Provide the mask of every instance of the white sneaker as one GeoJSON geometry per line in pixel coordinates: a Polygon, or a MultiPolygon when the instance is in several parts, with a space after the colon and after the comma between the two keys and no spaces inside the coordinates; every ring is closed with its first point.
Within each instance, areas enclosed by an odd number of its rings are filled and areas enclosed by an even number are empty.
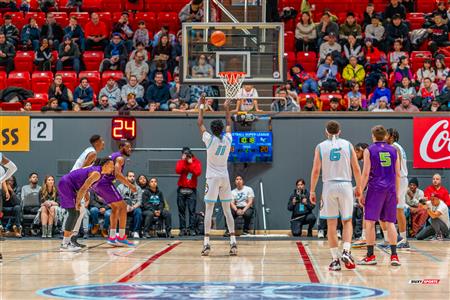
{"type": "Polygon", "coordinates": [[[318,233],[317,237],[320,239],[323,239],[324,237],[324,231],[323,230],[319,230],[318,233]]]}
{"type": "Polygon", "coordinates": [[[337,235],[338,239],[342,239],[342,237],[341,230],[337,230],[337,235]]]}
{"type": "Polygon", "coordinates": [[[63,244],[61,244],[60,249],[61,252],[76,252],[81,250],[83,248],[79,247],[78,247],[71,243],[65,245],[63,244]]]}
{"type": "Polygon", "coordinates": [[[138,239],[140,238],[139,233],[137,232],[133,232],[132,234],[133,238],[138,239]]]}

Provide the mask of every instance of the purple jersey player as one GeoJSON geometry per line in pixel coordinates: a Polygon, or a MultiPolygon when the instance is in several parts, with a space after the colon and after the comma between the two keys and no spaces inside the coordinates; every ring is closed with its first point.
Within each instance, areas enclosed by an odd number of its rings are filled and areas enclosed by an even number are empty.
{"type": "Polygon", "coordinates": [[[104,159],[97,159],[93,166],[75,170],[62,177],[58,185],[58,187],[61,197],[60,206],[68,211],[68,215],[64,230],[64,238],[60,250],[63,251],[77,251],[82,249],[71,242],[71,235],[79,215],[80,214],[81,202],[83,198],[89,199],[88,190],[96,183],[102,180],[106,175],[114,173],[114,162],[109,158],[104,159]]]}
{"type": "Polygon", "coordinates": [[[397,157],[397,150],[392,146],[386,143],[385,139],[387,132],[383,126],[378,125],[372,128],[372,138],[374,142],[371,146],[364,151],[364,165],[362,177],[362,184],[364,189],[367,185],[367,194],[365,199],[361,197],[361,204],[365,206],[364,210],[366,226],[367,252],[367,256],[357,263],[363,265],[373,265],[377,264],[376,258],[374,254],[375,232],[375,222],[380,221],[386,222],[391,252],[391,265],[396,267],[400,265],[396,250],[397,240],[397,232],[395,227],[397,203],[397,197],[400,180],[400,161],[397,157]]]}

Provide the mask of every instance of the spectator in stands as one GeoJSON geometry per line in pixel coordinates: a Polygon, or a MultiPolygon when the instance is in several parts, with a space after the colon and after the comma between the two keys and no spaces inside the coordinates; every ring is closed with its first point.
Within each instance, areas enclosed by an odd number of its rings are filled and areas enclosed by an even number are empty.
{"type": "Polygon", "coordinates": [[[348,111],[366,111],[366,109],[361,106],[361,102],[358,98],[354,97],[353,98],[349,98],[349,106],[347,110],[348,111]]]}
{"type": "Polygon", "coordinates": [[[313,98],[309,97],[307,97],[305,102],[305,106],[303,107],[303,111],[317,111],[317,109],[314,103],[313,98]]]}
{"type": "Polygon", "coordinates": [[[105,23],[100,21],[98,13],[94,12],[91,15],[91,19],[85,26],[86,50],[92,50],[95,48],[103,49],[107,46],[109,42],[108,38],[109,32],[105,23]]]}
{"type": "Polygon", "coordinates": [[[400,57],[398,66],[397,67],[394,74],[394,82],[395,86],[399,86],[401,83],[403,78],[405,77],[409,78],[413,85],[415,82],[415,80],[409,66],[409,61],[408,57],[402,56],[404,57],[400,57]]]}
{"type": "Polygon", "coordinates": [[[50,111],[58,111],[58,112],[63,110],[64,109],[60,107],[58,103],[59,102],[58,99],[54,98],[50,98],[47,104],[41,108],[42,113],[43,112],[50,111]]]}
{"type": "Polygon", "coordinates": [[[416,238],[419,240],[423,240],[428,238],[434,235],[434,240],[442,241],[449,236],[449,227],[450,227],[448,206],[438,197],[434,195],[431,195],[425,205],[420,204],[418,205],[422,205],[427,212],[429,217],[431,218],[431,224],[425,227],[417,234],[416,238]]]}
{"type": "MultiPolygon", "coordinates": [[[[236,188],[232,192],[231,210],[233,217],[235,220],[240,216],[242,216],[244,220],[243,235],[248,235],[249,233],[251,221],[255,212],[253,207],[255,195],[252,188],[244,184],[244,180],[242,176],[238,176],[235,178],[235,182],[236,188]]],[[[229,232],[227,227],[224,236],[229,236],[229,232]]]]}
{"type": "Polygon", "coordinates": [[[318,89],[318,85],[316,79],[315,81],[308,72],[306,72],[301,64],[296,64],[290,68],[290,75],[293,82],[293,86],[299,95],[299,93],[313,93],[317,94],[319,93],[318,89]]]}
{"type": "Polygon", "coordinates": [[[375,47],[379,48],[384,38],[385,30],[381,23],[381,18],[378,14],[374,14],[371,19],[371,23],[365,27],[365,37],[371,38],[375,47]]]}
{"type": "Polygon", "coordinates": [[[337,66],[334,63],[333,58],[331,54],[327,54],[329,55],[326,55],[324,63],[319,66],[317,73],[317,77],[319,81],[318,83],[322,90],[324,90],[328,92],[333,92],[337,90],[338,88],[337,74],[338,70],[337,66]]]}
{"type": "Polygon", "coordinates": [[[99,219],[99,215],[103,215],[104,217],[103,229],[102,229],[101,233],[103,237],[108,237],[108,229],[109,227],[111,210],[109,206],[104,203],[103,199],[99,198],[95,193],[90,193],[89,209],[89,213],[91,220],[90,224],[91,226],[91,234],[95,236],[98,232],[100,228],[99,219]]]}
{"type": "Polygon", "coordinates": [[[149,67],[147,63],[145,61],[145,57],[144,53],[140,52],[137,52],[134,57],[134,59],[130,60],[126,65],[125,71],[125,75],[128,81],[129,81],[132,75],[136,77],[139,84],[143,86],[144,90],[148,84],[147,80],[147,76],[149,72],[149,67]]]}
{"type": "Polygon", "coordinates": [[[107,95],[104,95],[99,97],[101,99],[98,101],[98,105],[93,108],[92,111],[97,112],[113,112],[118,110],[112,105],[110,103],[109,99],[107,95]]]}
{"type": "Polygon", "coordinates": [[[8,9],[10,11],[17,11],[17,5],[15,0],[4,0],[0,2],[0,8],[3,9],[8,9]]]}
{"type": "MultiPolygon", "coordinates": [[[[296,99],[298,98],[298,94],[295,88],[294,89],[294,84],[292,80],[287,80],[285,85],[284,86],[288,94],[290,96],[294,99],[296,99]]],[[[278,92],[283,86],[280,86],[277,90],[276,92],[278,92]]]]}
{"type": "Polygon", "coordinates": [[[15,50],[13,45],[7,42],[5,34],[1,33],[0,34],[0,66],[4,66],[7,73],[8,73],[14,70],[14,58],[16,54],[15,50]]]}
{"type": "Polygon", "coordinates": [[[345,81],[345,85],[348,87],[354,86],[352,85],[356,83],[361,86],[364,82],[365,76],[365,71],[363,66],[357,63],[357,57],[353,56],[351,56],[349,60],[349,64],[344,68],[342,76],[345,81]]]}
{"type": "Polygon", "coordinates": [[[150,238],[150,230],[157,225],[158,222],[161,226],[163,222],[165,224],[166,236],[172,238],[171,231],[172,226],[171,215],[169,211],[165,209],[165,200],[163,194],[159,189],[158,184],[158,180],[154,177],[150,179],[148,188],[143,191],[142,199],[142,203],[143,215],[145,219],[144,232],[144,238],[150,238]]]}
{"type": "Polygon", "coordinates": [[[139,234],[141,230],[142,218],[142,208],[141,210],[142,202],[142,195],[143,191],[136,182],[136,177],[134,172],[128,170],[126,177],[128,181],[136,187],[137,192],[132,192],[129,187],[128,187],[122,183],[118,185],[118,192],[122,195],[123,199],[127,204],[127,209],[128,217],[132,217],[133,221],[131,228],[133,238],[140,238],[139,234]]]}
{"type": "Polygon", "coordinates": [[[362,38],[362,31],[361,27],[356,21],[355,14],[351,11],[347,13],[347,15],[345,23],[340,26],[339,36],[340,40],[340,43],[343,44],[347,43],[349,35],[350,36],[351,35],[355,36],[357,40],[363,39],[362,38]]]}
{"type": "Polygon", "coordinates": [[[192,0],[182,8],[182,9],[179,13],[179,18],[181,23],[186,22],[201,22],[203,21],[204,13],[202,8],[203,4],[203,0],[192,0]]]}
{"type": "Polygon", "coordinates": [[[124,41],[122,41],[120,33],[114,33],[110,42],[106,47],[104,51],[104,55],[105,59],[104,59],[100,68],[101,72],[108,70],[119,70],[123,72],[125,71],[126,64],[128,59],[128,52],[126,47],[124,41]]]}
{"type": "Polygon", "coordinates": [[[144,60],[147,64],[148,63],[149,57],[149,53],[146,49],[146,46],[141,42],[137,42],[136,44],[136,48],[132,51],[130,55],[129,60],[134,60],[135,57],[138,52],[143,53],[144,55],[144,60]]]}
{"type": "Polygon", "coordinates": [[[364,57],[364,53],[361,45],[358,44],[356,38],[352,33],[348,37],[347,43],[343,46],[345,60],[345,64],[349,63],[351,56],[356,57],[357,61],[357,63],[362,64],[363,64],[365,60],[364,57]]]}
{"type": "Polygon", "coordinates": [[[130,23],[129,22],[129,13],[125,11],[121,14],[119,21],[114,24],[113,25],[112,32],[114,33],[118,33],[124,42],[125,45],[128,52],[131,52],[133,45],[133,31],[130,23]]]}
{"type": "Polygon", "coordinates": [[[386,97],[389,104],[391,97],[391,92],[389,88],[387,87],[387,83],[385,78],[380,78],[378,81],[377,87],[374,92],[370,102],[372,106],[373,105],[376,104],[381,97],[386,97]]]}
{"type": "Polygon", "coordinates": [[[94,92],[92,88],[89,84],[88,78],[84,77],[83,76],[80,80],[80,84],[76,87],[73,95],[74,99],[74,102],[78,104],[80,106],[81,110],[91,110],[94,106],[94,92]]]}
{"type": "Polygon", "coordinates": [[[181,159],[177,161],[175,170],[177,174],[179,174],[177,194],[177,201],[180,229],[180,236],[187,235],[195,235],[195,231],[194,227],[197,196],[197,188],[198,178],[202,172],[202,166],[201,162],[192,152],[189,147],[183,147],[181,159]],[[189,216],[189,224],[187,224],[186,209],[188,210],[189,216]]]}
{"type": "Polygon", "coordinates": [[[84,52],[85,46],[85,38],[84,33],[82,28],[78,23],[77,19],[75,16],[71,16],[69,20],[69,24],[68,26],[64,28],[64,32],[65,36],[70,36],[71,40],[78,45],[79,48],[81,52],[84,52]]]}
{"type": "MultiPolygon", "coordinates": [[[[402,17],[398,14],[393,16],[392,22],[389,23],[386,28],[386,40],[387,48],[382,49],[386,51],[390,51],[391,47],[392,47],[395,40],[401,41],[404,49],[408,52],[410,51],[409,33],[409,29],[407,24],[402,21],[402,17]]],[[[397,0],[391,0],[394,1],[399,1],[397,0]]]]}
{"type": "Polygon", "coordinates": [[[375,7],[373,3],[369,2],[367,5],[365,10],[363,14],[363,28],[365,29],[368,25],[372,24],[372,20],[375,15],[377,15],[377,13],[375,11],[375,7]]]}
{"type": "Polygon", "coordinates": [[[432,98],[427,101],[427,106],[425,106],[422,110],[422,111],[427,112],[434,112],[447,111],[447,107],[446,107],[443,105],[442,104],[438,98],[432,98]]]}
{"type": "Polygon", "coordinates": [[[312,238],[312,233],[313,227],[316,221],[316,218],[313,212],[315,205],[311,203],[310,198],[309,191],[305,188],[305,179],[298,179],[296,182],[296,188],[289,198],[287,209],[292,212],[290,224],[292,235],[299,238],[302,234],[303,225],[308,225],[308,229],[307,236],[312,238]]]}
{"type": "Polygon", "coordinates": [[[35,52],[34,61],[34,65],[36,65],[37,70],[40,71],[51,71],[51,66],[53,59],[53,55],[51,50],[49,44],[48,40],[44,38],[43,40],[42,38],[41,44],[35,52]]]}
{"type": "Polygon", "coordinates": [[[40,32],[40,31],[39,27],[35,18],[30,18],[28,22],[29,23],[23,26],[21,33],[21,43],[23,47],[27,50],[31,49],[35,51],[39,48],[40,32]]]}
{"type": "Polygon", "coordinates": [[[150,39],[149,36],[149,32],[147,28],[146,27],[145,21],[142,20],[138,22],[138,29],[134,32],[133,41],[133,47],[136,48],[138,42],[142,43],[145,47],[149,46],[150,39]]]}
{"type": "Polygon", "coordinates": [[[174,76],[174,80],[173,84],[170,88],[169,90],[170,94],[170,98],[169,103],[170,101],[169,109],[172,110],[173,108],[177,108],[180,106],[180,102],[182,101],[189,104],[190,100],[190,88],[188,85],[180,83],[180,79],[179,74],[175,74],[174,76]]]}
{"type": "Polygon", "coordinates": [[[401,1],[397,0],[390,0],[390,4],[386,7],[384,15],[386,22],[389,22],[394,19],[396,15],[400,16],[401,19],[404,20],[406,19],[406,11],[405,7],[401,4],[401,1]]]}
{"type": "Polygon", "coordinates": [[[7,42],[8,42],[14,46],[17,46],[19,41],[19,29],[13,24],[12,23],[12,16],[8,14],[7,14],[3,16],[4,21],[4,25],[0,26],[0,32],[4,34],[6,38],[7,42]]]}
{"type": "Polygon", "coordinates": [[[45,177],[44,183],[39,193],[39,200],[41,204],[40,215],[41,224],[42,228],[42,238],[51,238],[53,231],[53,226],[56,222],[56,217],[57,209],[59,205],[59,197],[57,188],[55,184],[55,178],[50,175],[45,177]]]}
{"type": "Polygon", "coordinates": [[[62,108],[62,110],[72,110],[72,106],[73,98],[72,92],[65,86],[63,82],[63,78],[61,74],[56,74],[54,80],[54,82],[50,85],[48,93],[49,99],[54,98],[58,99],[58,106],[62,108]]]}
{"type": "Polygon", "coordinates": [[[306,52],[311,51],[316,52],[317,38],[317,30],[315,25],[310,14],[306,12],[302,12],[301,18],[299,23],[297,23],[295,32],[296,44],[296,50],[306,52]]]}
{"type": "Polygon", "coordinates": [[[167,35],[168,37],[169,43],[172,45],[174,45],[176,38],[174,34],[170,33],[169,28],[169,26],[165,25],[163,25],[160,30],[156,33],[152,42],[151,41],[151,45],[154,47],[157,47],[159,43],[160,38],[164,35],[167,35]]]}
{"type": "MultiPolygon", "coordinates": [[[[155,101],[150,101],[148,105],[148,111],[150,112],[154,112],[158,111],[158,108],[155,101]]],[[[181,107],[181,104],[180,105],[181,107]]]]}
{"type": "Polygon", "coordinates": [[[82,5],[83,0],[68,0],[66,6],[66,8],[71,9],[76,9],[77,12],[80,12],[80,9],[82,5]]]}
{"type": "Polygon", "coordinates": [[[332,31],[328,36],[328,40],[320,45],[320,55],[319,57],[321,61],[325,60],[325,57],[330,54],[332,54],[333,58],[337,56],[340,56],[342,49],[341,45],[336,42],[336,35],[332,31]]]}
{"type": "Polygon", "coordinates": [[[435,24],[435,20],[433,20],[433,17],[437,15],[440,15],[442,18],[444,24],[447,24],[448,22],[448,14],[445,1],[439,0],[437,2],[436,0],[437,9],[433,11],[431,15],[432,19],[432,23],[435,24]]]}
{"type": "Polygon", "coordinates": [[[119,112],[140,111],[144,110],[143,109],[138,103],[136,99],[136,95],[132,93],[129,93],[127,96],[127,100],[126,104],[122,106],[119,110],[119,112]]]}
{"type": "MultiPolygon", "coordinates": [[[[138,103],[144,108],[146,104],[144,100],[144,90],[143,86],[139,84],[136,76],[132,75],[131,75],[129,79],[127,84],[123,86],[121,90],[121,94],[122,104],[127,102],[128,95],[133,93],[136,97],[138,103]]],[[[120,102],[116,105],[120,106],[120,102]]]]}
{"type": "Polygon", "coordinates": [[[121,101],[122,100],[121,95],[121,90],[116,82],[114,77],[109,77],[105,86],[101,89],[99,94],[99,98],[101,98],[105,95],[108,99],[108,103],[113,107],[116,107],[121,101]]]}
{"type": "Polygon", "coordinates": [[[341,107],[340,106],[340,99],[335,97],[334,97],[330,99],[330,105],[327,111],[333,112],[337,112],[342,111],[341,107]]]}
{"type": "Polygon", "coordinates": [[[159,110],[168,111],[169,107],[168,100],[172,98],[170,98],[170,91],[168,85],[164,82],[164,78],[162,73],[156,73],[154,79],[155,83],[150,86],[147,90],[145,96],[145,100],[147,104],[151,101],[155,101],[159,110]]]}
{"type": "Polygon", "coordinates": [[[435,56],[435,63],[436,77],[435,82],[440,90],[445,85],[446,77],[450,74],[450,70],[446,66],[445,62],[445,58],[443,55],[439,54],[435,56]]]}
{"type": "Polygon", "coordinates": [[[370,111],[375,112],[393,112],[393,111],[389,106],[390,101],[389,100],[386,96],[381,96],[383,97],[379,98],[375,105],[375,107],[370,111]]]}
{"type": "Polygon", "coordinates": [[[276,96],[276,97],[280,97],[282,99],[277,99],[272,102],[271,107],[271,111],[278,112],[296,112],[300,111],[300,107],[297,102],[297,101],[288,96],[287,91],[283,89],[279,91],[279,92],[276,96]]]}
{"type": "Polygon", "coordinates": [[[197,65],[196,65],[192,67],[192,77],[208,77],[212,78],[214,74],[214,72],[213,68],[207,61],[206,55],[202,54],[201,54],[198,59],[197,65]]]}
{"type": "Polygon", "coordinates": [[[400,57],[408,57],[408,53],[404,51],[402,51],[402,42],[399,40],[395,40],[393,46],[394,51],[390,52],[389,51],[389,56],[388,58],[390,66],[392,70],[396,70],[400,59],[400,57]]]}
{"type": "Polygon", "coordinates": [[[25,112],[31,112],[32,110],[32,106],[31,102],[24,102],[24,106],[23,107],[20,111],[25,112]]]}
{"type": "Polygon", "coordinates": [[[428,214],[425,208],[421,205],[419,205],[421,199],[424,199],[424,193],[419,187],[419,183],[417,178],[414,177],[409,180],[409,184],[407,192],[405,196],[405,201],[408,206],[408,208],[411,218],[411,237],[415,237],[426,222],[428,218],[428,214]]]}
{"type": "Polygon", "coordinates": [[[173,45],[172,50],[172,57],[174,60],[174,70],[171,70],[175,73],[179,73],[179,71],[177,67],[179,67],[179,65],[182,55],[182,39],[183,39],[182,35],[182,31],[181,30],[177,33],[176,40],[173,45]],[[174,71],[178,70],[177,72],[174,71]]]}
{"type": "MultiPolygon", "coordinates": [[[[4,216],[11,216],[11,219],[8,220],[8,223],[5,228],[6,230],[5,236],[13,235],[18,238],[22,238],[22,228],[21,224],[22,220],[22,209],[19,192],[17,187],[16,178],[13,176],[7,179],[3,187],[6,189],[0,189],[0,202],[1,200],[0,209],[0,216],[4,213],[4,216]],[[10,229],[11,223],[13,223],[12,227],[13,233],[10,233],[10,229]]],[[[1,216],[0,219],[1,222],[1,216]]]]}
{"type": "Polygon", "coordinates": [[[419,112],[419,110],[412,102],[411,98],[407,97],[402,97],[401,100],[401,105],[399,105],[395,108],[395,112],[419,112]]]}
{"type": "Polygon", "coordinates": [[[37,214],[40,208],[39,193],[41,188],[38,184],[39,181],[38,174],[33,171],[29,176],[28,180],[30,184],[22,186],[20,195],[21,197],[21,202],[23,206],[23,214],[37,214]]]}
{"type": "Polygon", "coordinates": [[[62,28],[56,21],[54,16],[52,12],[48,12],[47,15],[46,19],[46,23],[42,26],[41,31],[41,38],[45,38],[48,39],[50,45],[54,50],[58,50],[61,42],[64,36],[64,32],[62,28]]]}
{"type": "Polygon", "coordinates": [[[61,71],[66,66],[72,66],[73,70],[78,74],[80,71],[80,56],[81,54],[78,45],[74,43],[69,35],[64,36],[64,41],[59,47],[58,58],[56,66],[57,71],[61,71]]]}
{"type": "Polygon", "coordinates": [[[421,102],[420,106],[421,108],[425,108],[429,106],[434,99],[439,95],[439,90],[437,85],[433,83],[432,83],[430,78],[425,78],[423,81],[423,87],[420,88],[417,94],[418,97],[420,97],[420,102],[421,102]]]}
{"type": "Polygon", "coordinates": [[[51,9],[53,9],[56,11],[58,11],[57,1],[55,0],[37,0],[39,7],[42,12],[47,12],[51,9]]]}
{"type": "Polygon", "coordinates": [[[407,13],[411,13],[415,11],[414,4],[415,0],[402,0],[402,4],[405,8],[407,13]]]}
{"type": "Polygon", "coordinates": [[[418,82],[422,87],[423,85],[423,80],[426,78],[430,78],[432,82],[434,82],[436,78],[436,73],[433,67],[432,68],[432,63],[431,59],[425,59],[423,65],[423,67],[418,69],[416,73],[416,77],[418,82]]]}
{"type": "Polygon", "coordinates": [[[153,59],[152,68],[153,70],[155,68],[158,61],[161,61],[165,63],[165,67],[171,70],[173,69],[172,48],[172,46],[169,40],[169,38],[167,34],[163,34],[160,38],[158,44],[153,48],[152,55],[153,59]]]}
{"type": "Polygon", "coordinates": [[[428,33],[430,34],[429,38],[430,40],[428,43],[428,47],[429,51],[435,54],[439,47],[445,47],[450,45],[448,36],[449,32],[448,28],[440,14],[435,14],[434,19],[435,24],[430,27],[432,28],[427,29],[428,33]]]}
{"type": "Polygon", "coordinates": [[[411,82],[408,77],[403,77],[402,82],[401,80],[401,85],[398,86],[395,91],[395,104],[398,105],[402,102],[403,99],[407,99],[411,102],[416,96],[416,92],[415,88],[411,85],[411,82]]]}
{"type": "Polygon", "coordinates": [[[249,84],[245,84],[238,92],[235,96],[239,99],[236,102],[236,107],[235,111],[238,112],[259,112],[263,111],[259,109],[258,104],[258,93],[254,86],[249,84]]]}
{"type": "Polygon", "coordinates": [[[362,108],[362,95],[359,90],[360,85],[357,83],[353,83],[351,86],[351,91],[347,93],[347,98],[349,101],[349,106],[348,111],[363,111],[366,109],[362,108]]]}
{"type": "Polygon", "coordinates": [[[326,41],[328,41],[330,37],[330,33],[333,33],[335,38],[339,35],[339,25],[335,22],[331,20],[330,12],[326,11],[325,11],[321,19],[321,23],[319,24],[317,28],[318,32],[318,42],[317,47],[320,48],[321,44],[326,41]]]}
{"type": "Polygon", "coordinates": [[[450,76],[447,76],[445,85],[442,89],[441,91],[441,95],[444,94],[450,94],[450,76]]]}

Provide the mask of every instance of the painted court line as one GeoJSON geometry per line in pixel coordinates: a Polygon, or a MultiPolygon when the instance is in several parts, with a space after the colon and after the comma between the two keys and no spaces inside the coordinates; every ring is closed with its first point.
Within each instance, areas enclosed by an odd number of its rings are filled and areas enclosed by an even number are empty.
{"type": "Polygon", "coordinates": [[[312,253],[311,249],[308,245],[304,245],[307,252],[307,253],[311,259],[312,263],[313,263],[313,267],[317,270],[317,272],[320,282],[325,282],[324,276],[322,272],[316,259],[312,253]]]}
{"type": "Polygon", "coordinates": [[[430,253],[428,251],[422,250],[416,247],[411,245],[410,247],[416,252],[417,252],[431,260],[435,262],[443,262],[442,260],[437,257],[434,256],[430,253]]]}
{"type": "Polygon", "coordinates": [[[315,270],[310,258],[302,242],[300,240],[297,244],[298,250],[305,266],[308,276],[312,284],[313,283],[320,283],[320,281],[315,270]]]}
{"type": "Polygon", "coordinates": [[[140,264],[130,272],[124,276],[117,280],[117,283],[123,283],[127,282],[133,278],[148,267],[150,265],[160,257],[169,252],[182,243],[180,242],[176,242],[156,253],[147,259],[147,260],[140,264]]]}

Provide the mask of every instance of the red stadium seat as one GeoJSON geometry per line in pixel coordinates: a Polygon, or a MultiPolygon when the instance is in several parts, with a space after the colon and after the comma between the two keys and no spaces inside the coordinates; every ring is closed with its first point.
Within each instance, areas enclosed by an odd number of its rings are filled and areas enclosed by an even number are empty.
{"type": "Polygon", "coordinates": [[[326,111],[329,110],[330,106],[330,100],[333,98],[337,98],[341,100],[341,107],[342,105],[342,100],[343,98],[341,94],[337,94],[333,93],[332,94],[322,93],[319,99],[318,109],[322,111],[326,111]]]}
{"type": "Polygon", "coordinates": [[[107,28],[112,28],[112,16],[110,12],[98,12],[99,17],[100,21],[103,21],[106,25],[107,28]]]}
{"type": "Polygon", "coordinates": [[[99,11],[103,8],[98,4],[102,1],[96,0],[83,0],[83,2],[82,7],[83,11],[93,12],[94,11],[99,11]]]}
{"type": "Polygon", "coordinates": [[[139,12],[135,14],[133,28],[137,28],[137,23],[140,21],[145,21],[147,29],[150,31],[148,32],[156,32],[160,30],[160,28],[155,28],[156,22],[156,17],[155,13],[151,12],[139,12]]]}
{"type": "Polygon", "coordinates": [[[307,72],[311,72],[316,73],[318,60],[315,52],[298,52],[296,62],[301,64],[305,70],[307,72]]]}
{"type": "Polygon", "coordinates": [[[425,59],[432,59],[432,53],[428,51],[413,51],[411,54],[410,63],[411,61],[411,71],[414,75],[417,71],[417,70],[423,66],[423,63],[425,59]]]}
{"type": "Polygon", "coordinates": [[[41,12],[28,12],[25,16],[25,24],[28,24],[30,18],[35,18],[39,27],[43,27],[42,26],[45,22],[45,13],[41,12]]]}
{"type": "Polygon", "coordinates": [[[42,109],[46,104],[42,105],[43,104],[37,104],[39,103],[34,104],[32,103],[31,111],[41,111],[42,109]]]}
{"type": "Polygon", "coordinates": [[[159,12],[172,11],[172,5],[169,4],[171,3],[161,3],[153,1],[145,1],[144,6],[144,10],[147,12],[152,12],[156,13],[159,12]]]}
{"type": "Polygon", "coordinates": [[[7,83],[7,75],[5,71],[0,71],[0,90],[5,88],[7,83]]]}
{"type": "Polygon", "coordinates": [[[14,59],[15,71],[28,71],[33,70],[34,52],[32,51],[18,51],[14,59]]]}
{"type": "Polygon", "coordinates": [[[61,72],[62,71],[58,72],[54,75],[62,75],[64,85],[70,89],[73,92],[76,86],[78,86],[78,77],[76,72],[72,71],[67,71],[61,72]]]}
{"type": "MultiPolygon", "coordinates": [[[[122,14],[122,12],[114,12],[112,15],[112,24],[113,24],[119,21],[120,18],[122,14]]],[[[134,14],[129,14],[128,19],[130,24],[134,24],[134,14]]],[[[135,29],[134,27],[133,29],[135,29]]]]}
{"type": "Polygon", "coordinates": [[[287,58],[287,62],[288,68],[291,68],[294,64],[295,66],[296,61],[296,57],[295,52],[291,51],[285,53],[285,57],[287,58]]]}
{"type": "Polygon", "coordinates": [[[315,106],[317,107],[318,105],[318,100],[319,100],[317,95],[313,93],[302,93],[298,95],[299,103],[302,109],[305,106],[307,98],[312,98],[315,106]]]}
{"type": "Polygon", "coordinates": [[[88,79],[89,83],[93,89],[95,94],[98,94],[100,89],[101,80],[100,73],[97,71],[84,71],[79,73],[79,78],[81,78],[85,77],[88,79]]]}
{"type": "Polygon", "coordinates": [[[48,90],[53,81],[53,73],[51,72],[34,72],[32,75],[32,88],[33,92],[38,93],[44,93],[48,92],[48,90]]]}
{"type": "Polygon", "coordinates": [[[103,11],[118,12],[122,12],[124,9],[124,4],[122,0],[100,0],[101,2],[101,6],[103,11]]]}
{"type": "Polygon", "coordinates": [[[169,31],[175,33],[179,30],[180,26],[180,22],[178,16],[178,14],[174,12],[161,12],[157,14],[157,17],[158,29],[163,26],[167,26],[169,27],[169,31]]]}
{"type": "Polygon", "coordinates": [[[26,72],[22,72],[14,71],[9,74],[7,81],[7,86],[11,86],[20,87],[30,90],[31,86],[31,80],[30,73],[26,72]]]}
{"type": "Polygon", "coordinates": [[[101,87],[104,87],[109,79],[111,77],[112,77],[117,81],[123,78],[124,78],[124,73],[120,71],[106,71],[102,73],[101,87]]]}
{"type": "Polygon", "coordinates": [[[95,71],[99,70],[100,66],[101,63],[104,57],[104,53],[100,51],[85,51],[84,55],[83,56],[83,60],[87,71],[95,71]]]}
{"type": "Polygon", "coordinates": [[[80,25],[83,29],[87,22],[88,23],[90,19],[89,13],[85,12],[71,12],[69,16],[70,17],[76,17],[79,25],[80,25]]]}
{"type": "Polygon", "coordinates": [[[20,111],[22,107],[22,104],[19,102],[12,102],[14,103],[6,102],[1,102],[0,105],[0,110],[7,111],[20,111]]]}
{"type": "Polygon", "coordinates": [[[143,11],[144,9],[144,0],[137,0],[137,1],[133,3],[129,1],[126,1],[125,4],[125,10],[130,11],[143,11]]]}
{"type": "Polygon", "coordinates": [[[66,12],[53,12],[54,17],[57,23],[63,28],[67,26],[69,22],[68,16],[66,12]]]}
{"type": "Polygon", "coordinates": [[[34,98],[29,98],[25,101],[28,102],[29,102],[33,105],[34,104],[38,104],[43,106],[47,104],[48,100],[46,100],[38,98],[32,97],[34,98]]]}
{"type": "Polygon", "coordinates": [[[35,93],[33,98],[35,99],[39,99],[43,101],[47,102],[49,98],[48,97],[48,91],[44,92],[46,93],[35,93]]]}
{"type": "Polygon", "coordinates": [[[285,47],[285,51],[288,52],[292,51],[296,51],[295,46],[295,37],[293,32],[291,31],[289,31],[284,33],[285,42],[284,43],[285,47]]]}

